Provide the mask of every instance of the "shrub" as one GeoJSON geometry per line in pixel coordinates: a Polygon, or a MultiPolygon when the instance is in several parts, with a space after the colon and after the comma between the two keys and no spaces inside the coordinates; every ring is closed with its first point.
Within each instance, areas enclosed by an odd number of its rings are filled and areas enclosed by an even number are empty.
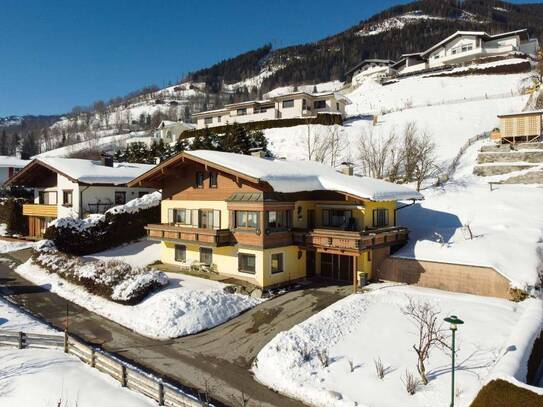
{"type": "Polygon", "coordinates": [[[482,388],[473,402],[472,401],[471,407],[509,407],[513,406],[532,407],[539,407],[543,405],[543,396],[535,393],[527,389],[522,388],[501,379],[497,379],[490,382],[482,388]]]}
{"type": "Polygon", "coordinates": [[[62,252],[74,255],[84,255],[99,252],[140,238],[145,235],[144,226],[150,223],[158,223],[160,219],[160,193],[156,192],[129,202],[124,205],[115,207],[109,210],[105,214],[85,219],[59,218],[48,227],[44,235],[45,239],[52,240],[57,248],[62,252]]]}
{"type": "Polygon", "coordinates": [[[517,288],[510,288],[509,291],[510,297],[513,302],[519,302],[523,301],[528,298],[529,295],[524,290],[517,288]]]}
{"type": "Polygon", "coordinates": [[[60,252],[51,240],[42,240],[36,247],[32,258],[34,263],[43,268],[50,273],[53,273],[74,284],[84,287],[88,292],[122,304],[134,305],[140,302],[152,291],[167,284],[168,280],[164,273],[145,268],[135,268],[126,263],[117,260],[105,261],[100,260],[84,262],[81,258],[60,252]]]}
{"type": "Polygon", "coordinates": [[[0,201],[0,223],[6,224],[8,233],[13,234],[28,235],[28,223],[26,219],[23,215],[23,204],[27,202],[27,200],[20,198],[5,198],[0,201]]]}

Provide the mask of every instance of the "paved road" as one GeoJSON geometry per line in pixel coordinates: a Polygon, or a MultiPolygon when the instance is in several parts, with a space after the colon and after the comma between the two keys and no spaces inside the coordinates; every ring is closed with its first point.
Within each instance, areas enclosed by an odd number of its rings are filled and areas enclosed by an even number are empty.
{"type": "MultiPolygon", "coordinates": [[[[196,335],[165,341],[152,340],[141,336],[111,321],[74,304],[70,304],[70,332],[90,342],[171,379],[193,388],[204,389],[207,381],[213,390],[213,396],[228,405],[236,405],[232,397],[240,397],[240,391],[247,395],[255,406],[300,407],[302,403],[277,394],[254,380],[249,369],[259,350],[279,332],[288,329],[350,293],[352,288],[348,286],[329,286],[322,285],[289,292],[283,295],[267,301],[222,325],[196,335]]],[[[30,312],[63,330],[66,307],[66,300],[44,288],[36,286],[21,277],[3,263],[0,263],[0,295],[8,296],[30,312]]],[[[13,256],[22,261],[28,255],[21,251],[13,256]]]]}

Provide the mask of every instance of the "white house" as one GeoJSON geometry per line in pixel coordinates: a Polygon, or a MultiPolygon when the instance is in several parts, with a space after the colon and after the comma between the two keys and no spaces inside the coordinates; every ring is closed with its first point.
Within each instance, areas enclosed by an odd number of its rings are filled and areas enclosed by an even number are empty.
{"type": "Polygon", "coordinates": [[[30,162],[29,160],[23,160],[19,158],[12,156],[0,156],[0,183],[4,182],[18,172],[30,162]]]}
{"type": "Polygon", "coordinates": [[[171,121],[163,120],[156,129],[152,135],[129,138],[126,142],[127,144],[138,143],[144,143],[149,147],[154,142],[161,140],[166,144],[176,143],[180,136],[184,131],[191,130],[197,127],[193,124],[180,121],[171,121]]]}
{"type": "Polygon", "coordinates": [[[49,223],[57,217],[66,217],[81,218],[94,214],[102,213],[116,205],[120,205],[154,191],[150,188],[128,187],[127,183],[152,168],[154,165],[115,163],[109,158],[99,161],[63,158],[39,158],[33,160],[22,170],[6,181],[4,185],[14,185],[34,188],[34,203],[23,206],[23,215],[28,217],[30,236],[42,236],[49,223]]]}
{"type": "Polygon", "coordinates": [[[392,67],[395,63],[395,61],[382,59],[367,59],[362,61],[346,73],[347,80],[350,79],[353,86],[357,86],[359,85],[369,78],[379,82],[393,75],[395,71],[392,67]]]}
{"type": "Polygon", "coordinates": [[[539,50],[539,43],[537,39],[530,38],[527,29],[512,31],[493,35],[480,31],[458,31],[423,52],[403,55],[399,61],[392,66],[400,75],[419,72],[428,69],[432,69],[450,65],[466,64],[479,59],[498,56],[506,56],[513,53],[522,53],[532,56],[536,55],[539,50]]]}
{"type": "Polygon", "coordinates": [[[303,92],[295,92],[273,97],[269,99],[256,101],[256,100],[230,104],[225,105],[225,108],[195,113],[191,116],[197,120],[197,128],[214,127],[235,123],[243,123],[267,120],[295,118],[314,117],[319,113],[328,113],[345,115],[345,106],[351,103],[349,99],[342,95],[336,92],[311,93],[303,92]]]}

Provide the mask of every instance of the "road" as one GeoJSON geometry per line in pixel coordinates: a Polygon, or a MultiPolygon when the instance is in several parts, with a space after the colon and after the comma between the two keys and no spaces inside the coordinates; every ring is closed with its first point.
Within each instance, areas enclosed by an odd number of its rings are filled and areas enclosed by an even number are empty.
{"type": "MultiPolygon", "coordinates": [[[[353,287],[321,284],[293,291],[266,301],[232,320],[212,329],[195,335],[164,341],[146,338],[97,314],[71,303],[69,307],[69,329],[70,333],[136,364],[191,388],[202,389],[208,388],[213,397],[227,405],[235,406],[242,392],[250,399],[253,406],[298,407],[304,404],[276,393],[255,381],[249,369],[258,351],[278,333],[288,329],[349,294],[353,287]]],[[[4,263],[0,263],[0,295],[7,296],[32,314],[60,329],[64,328],[67,300],[22,278],[4,263]]],[[[19,260],[24,260],[29,253],[22,251],[11,255],[19,260]]]]}

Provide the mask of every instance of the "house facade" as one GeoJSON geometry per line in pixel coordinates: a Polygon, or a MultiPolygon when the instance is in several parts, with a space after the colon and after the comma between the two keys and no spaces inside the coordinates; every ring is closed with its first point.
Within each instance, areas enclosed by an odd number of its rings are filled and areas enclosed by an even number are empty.
{"type": "Polygon", "coordinates": [[[391,67],[396,63],[392,60],[374,59],[365,59],[346,73],[347,81],[350,79],[352,86],[357,86],[359,85],[368,79],[371,79],[380,82],[390,77],[395,74],[395,70],[391,67]]]}
{"type": "Polygon", "coordinates": [[[426,70],[439,68],[444,66],[464,64],[477,60],[490,57],[505,56],[515,53],[521,53],[534,56],[539,50],[538,40],[530,38],[527,29],[509,32],[492,35],[485,32],[473,31],[458,31],[424,51],[419,53],[402,55],[400,60],[392,66],[400,75],[419,72],[426,70]]]}
{"type": "Polygon", "coordinates": [[[254,101],[247,101],[238,103],[228,104],[224,108],[208,111],[196,113],[192,115],[196,121],[198,129],[209,127],[223,126],[228,124],[253,122],[267,120],[296,118],[313,117],[320,113],[327,113],[345,115],[345,106],[351,102],[343,95],[335,92],[323,93],[294,92],[264,100],[254,101]]]}
{"type": "Polygon", "coordinates": [[[196,126],[190,123],[186,123],[181,121],[171,121],[163,120],[158,126],[152,135],[135,137],[129,138],[126,142],[127,144],[138,143],[143,143],[150,147],[154,142],[158,142],[161,140],[166,144],[172,144],[176,143],[183,132],[194,129],[196,126]]]}
{"type": "Polygon", "coordinates": [[[8,179],[14,175],[27,165],[31,161],[27,160],[23,160],[19,158],[12,156],[0,156],[0,182],[3,183],[8,179]]]}
{"type": "Polygon", "coordinates": [[[34,188],[34,202],[23,206],[23,215],[28,218],[29,230],[29,235],[35,237],[41,237],[52,220],[63,217],[82,218],[94,214],[100,214],[114,206],[123,204],[131,200],[142,196],[155,190],[151,188],[131,188],[127,186],[127,182],[140,175],[153,167],[152,165],[103,163],[88,160],[61,158],[40,158],[32,161],[21,171],[6,181],[5,185],[13,185],[34,188]]]}
{"type": "Polygon", "coordinates": [[[502,143],[531,142],[543,142],[543,110],[535,110],[533,111],[528,111],[501,115],[497,117],[500,119],[500,127],[499,138],[502,143]]]}
{"type": "Polygon", "coordinates": [[[183,152],[132,181],[128,185],[162,189],[161,224],[147,226],[149,238],[161,242],[161,260],[165,263],[183,266],[194,264],[210,267],[222,275],[244,280],[263,288],[277,286],[316,276],[336,280],[353,282],[360,271],[366,273],[370,278],[382,260],[387,257],[391,249],[404,243],[409,235],[407,229],[396,224],[396,200],[422,199],[419,193],[405,187],[368,178],[344,175],[325,165],[313,162],[279,160],[212,151],[198,150],[183,152]]]}

